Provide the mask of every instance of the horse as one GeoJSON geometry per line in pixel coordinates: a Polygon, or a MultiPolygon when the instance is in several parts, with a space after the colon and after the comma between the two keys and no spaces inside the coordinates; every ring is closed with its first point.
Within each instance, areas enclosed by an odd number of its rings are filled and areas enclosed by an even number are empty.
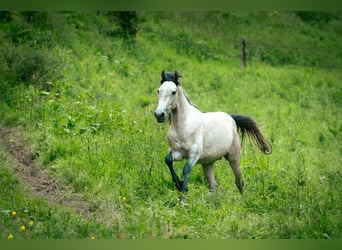
{"type": "Polygon", "coordinates": [[[154,115],[158,123],[170,122],[170,126],[167,135],[169,147],[169,152],[165,157],[165,161],[170,171],[174,183],[177,189],[181,192],[180,202],[188,192],[188,183],[191,171],[195,164],[201,164],[203,169],[204,174],[209,183],[210,191],[215,192],[217,188],[217,184],[213,173],[214,163],[224,157],[228,161],[235,176],[235,182],[240,194],[243,194],[244,188],[244,183],[240,166],[242,143],[246,134],[264,154],[272,154],[272,145],[268,142],[262,133],[257,122],[251,117],[244,115],[234,114],[230,115],[223,112],[201,112],[196,105],[193,104],[184,89],[180,81],[181,75],[176,71],[173,73],[166,73],[164,69],[161,73],[161,84],[158,90],[158,105],[154,113],[154,115]],[[186,158],[186,162],[183,169],[183,181],[180,180],[174,169],[174,161],[180,161],[186,158]],[[241,141],[239,135],[239,131],[241,135],[241,141]]]}

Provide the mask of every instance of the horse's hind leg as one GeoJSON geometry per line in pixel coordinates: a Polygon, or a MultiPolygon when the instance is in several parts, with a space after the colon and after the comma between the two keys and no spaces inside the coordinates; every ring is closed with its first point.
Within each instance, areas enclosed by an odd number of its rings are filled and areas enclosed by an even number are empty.
{"type": "Polygon", "coordinates": [[[239,140],[235,140],[232,145],[228,153],[225,157],[228,160],[231,167],[235,176],[237,188],[238,188],[241,194],[243,194],[244,184],[242,176],[242,171],[240,167],[241,153],[240,143],[239,140]]]}
{"type": "Polygon", "coordinates": [[[240,159],[234,155],[230,154],[226,157],[229,162],[235,176],[236,184],[236,185],[239,190],[241,194],[243,194],[244,184],[244,182],[242,176],[242,171],[240,167],[240,159]]]}
{"type": "Polygon", "coordinates": [[[214,166],[214,163],[210,163],[212,164],[202,165],[203,169],[203,172],[209,183],[209,187],[211,192],[215,192],[217,187],[217,184],[215,179],[213,170],[214,166]]]}

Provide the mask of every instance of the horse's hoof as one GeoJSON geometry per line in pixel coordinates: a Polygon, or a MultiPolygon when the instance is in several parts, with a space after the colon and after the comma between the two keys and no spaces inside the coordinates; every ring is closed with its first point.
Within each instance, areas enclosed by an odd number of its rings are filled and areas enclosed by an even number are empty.
{"type": "Polygon", "coordinates": [[[241,195],[243,194],[244,190],[244,185],[243,184],[240,186],[238,186],[238,189],[241,195]]]}
{"type": "Polygon", "coordinates": [[[239,180],[239,182],[237,179],[236,184],[241,195],[243,194],[244,188],[244,181],[243,180],[239,180]]]}
{"type": "Polygon", "coordinates": [[[175,185],[180,192],[182,190],[183,182],[183,181],[177,180],[177,183],[176,181],[175,185]]]}
{"type": "Polygon", "coordinates": [[[211,193],[217,193],[217,186],[211,186],[209,189],[211,193]]]}
{"type": "Polygon", "coordinates": [[[179,199],[179,203],[182,205],[186,205],[187,198],[184,196],[180,196],[179,199]]]}

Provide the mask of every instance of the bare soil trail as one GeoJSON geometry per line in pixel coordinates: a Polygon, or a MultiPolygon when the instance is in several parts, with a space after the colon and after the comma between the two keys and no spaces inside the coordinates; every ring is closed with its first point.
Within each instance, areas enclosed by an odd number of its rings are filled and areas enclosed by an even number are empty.
{"type": "Polygon", "coordinates": [[[35,158],[31,150],[27,145],[22,132],[18,129],[0,127],[0,145],[8,151],[10,164],[11,165],[16,176],[18,176],[25,186],[29,188],[33,193],[42,197],[50,203],[53,204],[59,204],[71,209],[76,213],[89,219],[95,219],[101,221],[108,221],[108,219],[98,215],[106,211],[112,214],[112,219],[117,218],[119,215],[113,202],[104,202],[99,205],[94,205],[85,195],[73,192],[71,187],[60,186],[39,164],[34,158],[35,158]]]}
{"type": "Polygon", "coordinates": [[[44,172],[39,168],[33,159],[33,156],[28,148],[25,147],[25,143],[24,139],[20,135],[20,133],[16,132],[12,129],[4,128],[0,128],[0,145],[7,149],[10,156],[11,165],[15,174],[20,177],[24,184],[30,188],[33,192],[38,194],[46,198],[50,202],[58,202],[58,189],[53,180],[44,172]]]}

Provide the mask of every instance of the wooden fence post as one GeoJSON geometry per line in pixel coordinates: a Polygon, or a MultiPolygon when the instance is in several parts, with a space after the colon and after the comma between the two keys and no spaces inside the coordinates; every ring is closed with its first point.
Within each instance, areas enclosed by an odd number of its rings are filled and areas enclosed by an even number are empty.
{"type": "Polygon", "coordinates": [[[246,68],[247,64],[247,45],[246,38],[243,38],[242,41],[242,59],[244,68],[246,68]]]}

